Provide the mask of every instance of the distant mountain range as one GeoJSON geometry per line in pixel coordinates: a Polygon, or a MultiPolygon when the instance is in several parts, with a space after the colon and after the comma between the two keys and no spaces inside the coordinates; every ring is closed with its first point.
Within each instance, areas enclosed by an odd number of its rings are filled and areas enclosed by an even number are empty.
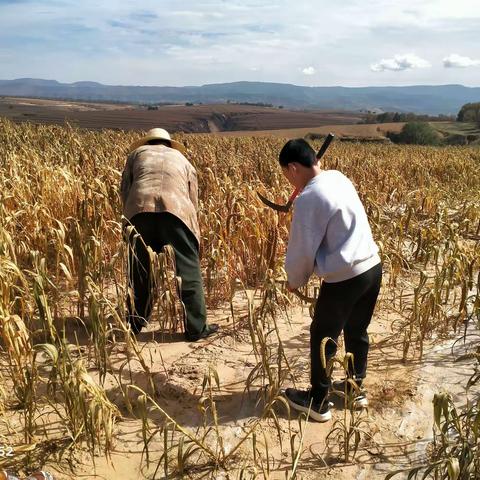
{"type": "Polygon", "coordinates": [[[92,101],[101,101],[135,103],[220,103],[235,102],[262,103],[301,109],[339,109],[353,111],[392,111],[434,114],[456,114],[464,103],[480,101],[480,87],[467,87],[460,85],[387,87],[308,87],[277,83],[251,82],[240,82],[179,87],[133,86],[111,86],[94,82],[84,81],[67,84],[52,80],[23,78],[14,80],[0,80],[0,96],[15,96],[92,101]]]}

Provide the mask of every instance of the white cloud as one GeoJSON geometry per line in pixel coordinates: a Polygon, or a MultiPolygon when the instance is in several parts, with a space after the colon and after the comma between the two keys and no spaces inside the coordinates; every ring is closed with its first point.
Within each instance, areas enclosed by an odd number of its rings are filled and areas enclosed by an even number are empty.
{"type": "Polygon", "coordinates": [[[311,66],[303,68],[302,73],[309,76],[314,75],[316,72],[315,68],[311,66]]]}
{"type": "Polygon", "coordinates": [[[419,68],[428,68],[432,66],[428,61],[421,58],[414,54],[410,53],[408,54],[396,54],[393,58],[380,60],[379,62],[371,65],[371,70],[375,72],[382,72],[387,70],[394,71],[401,71],[419,68]]]}
{"type": "Polygon", "coordinates": [[[480,60],[472,59],[468,57],[455,54],[451,54],[443,59],[443,64],[445,68],[465,68],[473,66],[480,66],[480,60]]]}

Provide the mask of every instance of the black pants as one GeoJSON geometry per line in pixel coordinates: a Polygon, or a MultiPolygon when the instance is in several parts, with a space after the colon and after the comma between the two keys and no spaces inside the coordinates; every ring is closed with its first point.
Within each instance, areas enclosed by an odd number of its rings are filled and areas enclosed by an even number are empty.
{"type": "MultiPolygon", "coordinates": [[[[145,244],[158,254],[165,245],[171,245],[175,251],[176,265],[176,275],[181,277],[181,298],[186,310],[186,332],[190,335],[198,335],[204,331],[206,324],[206,310],[199,258],[198,242],[193,234],[180,219],[173,215],[166,213],[141,213],[136,215],[131,219],[131,223],[142,238],[145,244]]],[[[132,236],[129,240],[129,279],[133,289],[134,305],[128,295],[127,297],[128,320],[134,333],[138,333],[148,320],[152,310],[153,296],[150,279],[151,266],[147,250],[141,241],[134,241],[132,236]]]]}
{"type": "MultiPolygon", "coordinates": [[[[354,355],[353,370],[348,373],[361,381],[366,375],[369,340],[367,330],[371,320],[379,292],[382,278],[382,265],[378,265],[358,276],[345,281],[334,283],[323,283],[315,306],[314,317],[310,328],[311,338],[311,382],[313,395],[322,398],[327,394],[330,381],[327,371],[323,368],[321,360],[321,346],[323,338],[331,338],[336,342],[343,329],[346,351],[354,355]]],[[[336,354],[336,346],[333,341],[328,341],[325,350],[327,362],[336,354]]]]}

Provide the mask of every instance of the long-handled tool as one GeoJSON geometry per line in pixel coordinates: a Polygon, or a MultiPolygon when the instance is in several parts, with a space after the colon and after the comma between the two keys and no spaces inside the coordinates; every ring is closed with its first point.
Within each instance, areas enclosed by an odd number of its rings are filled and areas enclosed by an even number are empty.
{"type": "MultiPolygon", "coordinates": [[[[282,212],[288,212],[292,205],[294,200],[300,192],[300,189],[297,188],[292,194],[285,205],[277,204],[269,200],[257,191],[257,194],[262,202],[269,207],[277,211],[282,212]]],[[[318,152],[316,156],[317,160],[320,160],[323,156],[334,138],[334,134],[329,133],[325,139],[323,144],[318,152]]]]}

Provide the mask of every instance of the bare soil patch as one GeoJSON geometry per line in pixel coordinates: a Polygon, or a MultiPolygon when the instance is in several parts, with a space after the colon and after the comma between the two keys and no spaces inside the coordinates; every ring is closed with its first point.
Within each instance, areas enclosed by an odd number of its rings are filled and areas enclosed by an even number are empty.
{"type": "MultiPolygon", "coordinates": [[[[354,462],[344,463],[341,459],[340,444],[334,437],[327,439],[337,421],[342,423],[345,413],[342,401],[334,396],[333,421],[323,424],[310,421],[303,424],[304,435],[297,477],[304,480],[330,479],[382,479],[393,470],[407,468],[424,458],[431,436],[433,418],[432,403],[433,394],[446,387],[461,397],[465,380],[472,371],[472,360],[456,364],[451,352],[453,340],[444,340],[428,347],[421,362],[401,363],[400,346],[391,329],[396,316],[389,309],[385,292],[380,301],[371,329],[371,349],[367,387],[370,404],[369,410],[358,414],[365,421],[363,428],[367,434],[363,438],[354,462]]],[[[257,404],[259,391],[246,392],[247,378],[256,362],[247,330],[234,330],[227,308],[209,311],[210,320],[221,323],[222,334],[197,343],[185,343],[181,334],[165,334],[159,331],[157,322],[152,320],[147,330],[139,335],[138,340],[155,380],[156,400],[168,414],[183,427],[195,432],[202,428],[204,419],[198,408],[202,393],[202,381],[212,368],[218,375],[220,387],[214,391],[213,398],[217,408],[219,428],[226,450],[235,448],[247,429],[257,421],[263,409],[257,404]]],[[[45,468],[54,473],[56,480],[65,480],[73,478],[136,479],[164,478],[161,461],[159,471],[155,474],[164,446],[161,434],[150,445],[150,467],[146,467],[141,421],[130,413],[123,394],[114,378],[124,362],[124,342],[118,341],[112,349],[111,358],[116,373],[107,379],[105,389],[110,400],[118,406],[123,416],[116,425],[116,443],[111,458],[99,457],[94,461],[87,455],[77,455],[73,473],[67,464],[48,463],[45,468]]],[[[278,323],[284,348],[294,370],[297,386],[308,386],[309,362],[309,315],[307,307],[296,307],[289,311],[289,317],[279,316],[278,323]]],[[[282,436],[270,419],[262,419],[258,441],[269,445],[270,479],[283,479],[292,465],[289,448],[290,435],[301,435],[295,412],[288,413],[281,405],[276,410],[282,436]]],[[[212,473],[211,466],[190,465],[182,478],[203,479],[237,479],[242,465],[242,458],[252,457],[250,443],[239,448],[237,465],[212,473]]],[[[147,390],[148,380],[140,365],[131,364],[124,380],[147,390]]],[[[161,425],[165,419],[157,412],[150,412],[152,424],[161,425]]],[[[239,293],[236,305],[236,314],[244,310],[243,294],[239,293]]],[[[81,332],[72,328],[68,334],[82,342],[81,332]]],[[[133,391],[130,400],[135,409],[138,403],[133,391]]]]}

